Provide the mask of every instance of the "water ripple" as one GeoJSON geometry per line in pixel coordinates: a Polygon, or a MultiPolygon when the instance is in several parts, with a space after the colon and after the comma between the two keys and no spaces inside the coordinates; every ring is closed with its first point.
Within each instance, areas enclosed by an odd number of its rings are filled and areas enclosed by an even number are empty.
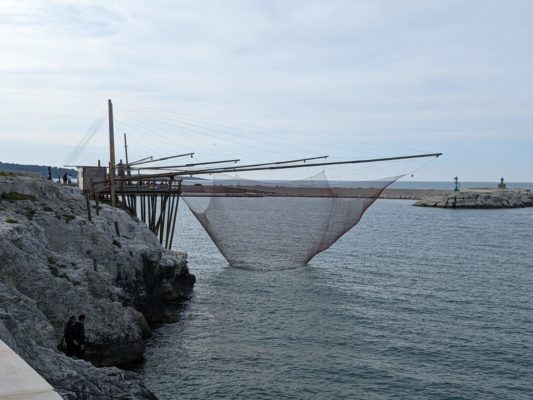
{"type": "Polygon", "coordinates": [[[379,201],[366,214],[360,224],[326,252],[313,259],[308,267],[278,271],[258,271],[229,268],[201,229],[189,215],[186,231],[180,226],[178,246],[189,251],[190,267],[198,277],[197,286],[178,323],[163,326],[157,330],[147,349],[146,360],[141,370],[149,387],[162,399],[399,399],[531,399],[533,391],[533,258],[533,213],[531,209],[501,210],[435,210],[412,207],[409,201],[379,201]]]}

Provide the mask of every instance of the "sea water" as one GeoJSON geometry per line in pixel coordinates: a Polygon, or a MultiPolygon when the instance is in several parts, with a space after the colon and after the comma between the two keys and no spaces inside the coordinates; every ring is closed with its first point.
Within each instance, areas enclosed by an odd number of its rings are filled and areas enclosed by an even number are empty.
{"type": "MultiPolygon", "coordinates": [[[[532,399],[533,392],[533,209],[473,210],[419,208],[404,200],[378,200],[365,214],[357,226],[303,268],[262,271],[231,268],[191,214],[182,208],[175,239],[176,247],[189,253],[189,269],[198,277],[195,289],[183,308],[179,322],[158,327],[148,344],[145,362],[140,370],[148,387],[161,399],[532,399]]],[[[249,240],[260,240],[260,227],[257,236],[249,240]]]]}

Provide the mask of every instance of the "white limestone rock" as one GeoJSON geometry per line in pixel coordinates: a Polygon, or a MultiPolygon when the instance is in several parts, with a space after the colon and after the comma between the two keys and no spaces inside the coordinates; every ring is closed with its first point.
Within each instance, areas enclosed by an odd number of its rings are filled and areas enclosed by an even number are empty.
{"type": "MultiPolygon", "coordinates": [[[[22,322],[13,310],[2,313],[0,307],[0,323],[5,314],[11,328],[27,322],[35,328],[28,331],[29,342],[11,329],[0,329],[0,338],[22,355],[25,360],[39,372],[49,369],[66,373],[72,362],[81,363],[78,373],[89,367],[89,363],[67,359],[55,349],[61,338],[63,326],[69,315],[86,314],[87,358],[97,365],[114,365],[142,358],[145,337],[150,335],[148,321],[165,321],[173,318],[165,308],[164,301],[177,299],[191,289],[195,279],[189,272],[186,263],[186,254],[163,249],[154,235],[146,226],[123,211],[104,205],[98,217],[92,209],[93,222],[88,222],[84,199],[77,189],[56,184],[30,174],[0,175],[0,285],[0,293],[16,291],[16,299],[33,304],[22,322]],[[33,365],[34,360],[41,360],[44,364],[33,365]]],[[[108,372],[103,382],[129,381],[128,374],[119,370],[108,372]]]]}
{"type": "Polygon", "coordinates": [[[114,367],[106,368],[97,368],[88,362],[67,357],[63,354],[54,350],[56,337],[54,329],[45,315],[39,309],[36,302],[13,288],[0,282],[0,338],[19,355],[38,373],[65,399],[76,399],[97,400],[109,398],[125,398],[135,400],[156,400],[155,396],[147,390],[136,374],[120,370],[114,367]]]}

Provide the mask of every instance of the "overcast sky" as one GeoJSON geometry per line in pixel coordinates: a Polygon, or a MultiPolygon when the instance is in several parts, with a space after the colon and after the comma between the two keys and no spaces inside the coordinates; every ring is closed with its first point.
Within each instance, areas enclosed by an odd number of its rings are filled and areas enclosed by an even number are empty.
{"type": "MultiPolygon", "coordinates": [[[[135,136],[138,155],[142,145],[162,155],[193,149],[201,160],[232,155],[246,161],[269,160],[326,154],[339,159],[409,154],[419,152],[444,152],[444,156],[417,172],[416,180],[450,180],[457,175],[464,181],[496,181],[502,176],[511,181],[533,181],[533,1],[450,0],[434,1],[283,0],[97,1],[44,1],[0,0],[0,161],[62,165],[98,115],[104,115],[108,97],[115,103],[118,126],[135,136]],[[151,125],[143,109],[159,110],[170,119],[192,117],[199,130],[173,129],[170,124],[151,125]],[[250,124],[236,129],[236,137],[230,137],[230,123],[250,124]],[[203,136],[210,125],[211,137],[203,136]]],[[[105,142],[105,124],[99,134],[105,142]]]]}

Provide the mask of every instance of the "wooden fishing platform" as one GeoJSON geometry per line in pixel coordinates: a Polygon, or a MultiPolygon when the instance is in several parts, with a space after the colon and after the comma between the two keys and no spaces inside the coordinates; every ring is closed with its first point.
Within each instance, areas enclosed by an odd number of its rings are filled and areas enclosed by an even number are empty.
{"type": "Polygon", "coordinates": [[[213,164],[238,163],[239,159],[224,160],[169,166],[157,166],[152,163],[187,156],[193,157],[194,153],[189,153],[155,159],[148,157],[129,163],[126,134],[124,132],[125,163],[115,163],[115,149],[113,111],[112,101],[108,99],[109,129],[109,166],[101,166],[98,160],[98,166],[76,166],[79,171],[79,185],[86,198],[88,219],[92,220],[90,200],[94,201],[97,215],[100,211],[100,202],[107,202],[113,207],[122,208],[147,225],[158,238],[161,244],[169,250],[172,246],[180,196],[203,196],[216,197],[220,195],[227,197],[233,196],[258,197],[270,196],[303,197],[378,197],[382,190],[373,190],[362,188],[356,189],[342,188],[335,193],[326,187],[309,189],[283,187],[280,191],[276,187],[244,186],[236,187],[228,185],[223,189],[208,183],[204,184],[182,184],[185,177],[203,175],[311,167],[321,167],[331,165],[369,163],[427,157],[438,157],[443,153],[420,154],[407,156],[328,162],[315,160],[326,159],[330,156],[323,156],[248,165],[214,167],[213,164]],[[152,172],[147,174],[140,173],[147,170],[152,172]]]}
{"type": "Polygon", "coordinates": [[[122,208],[128,211],[130,215],[134,216],[147,225],[150,230],[156,235],[163,246],[169,250],[172,246],[178,210],[182,179],[171,179],[152,181],[132,180],[115,182],[116,190],[112,191],[110,181],[91,183],[91,189],[85,191],[88,208],[88,218],[91,219],[89,201],[94,199],[97,215],[100,210],[100,202],[106,202],[116,207],[122,208]],[[95,189],[96,184],[99,188],[95,189]]]}

